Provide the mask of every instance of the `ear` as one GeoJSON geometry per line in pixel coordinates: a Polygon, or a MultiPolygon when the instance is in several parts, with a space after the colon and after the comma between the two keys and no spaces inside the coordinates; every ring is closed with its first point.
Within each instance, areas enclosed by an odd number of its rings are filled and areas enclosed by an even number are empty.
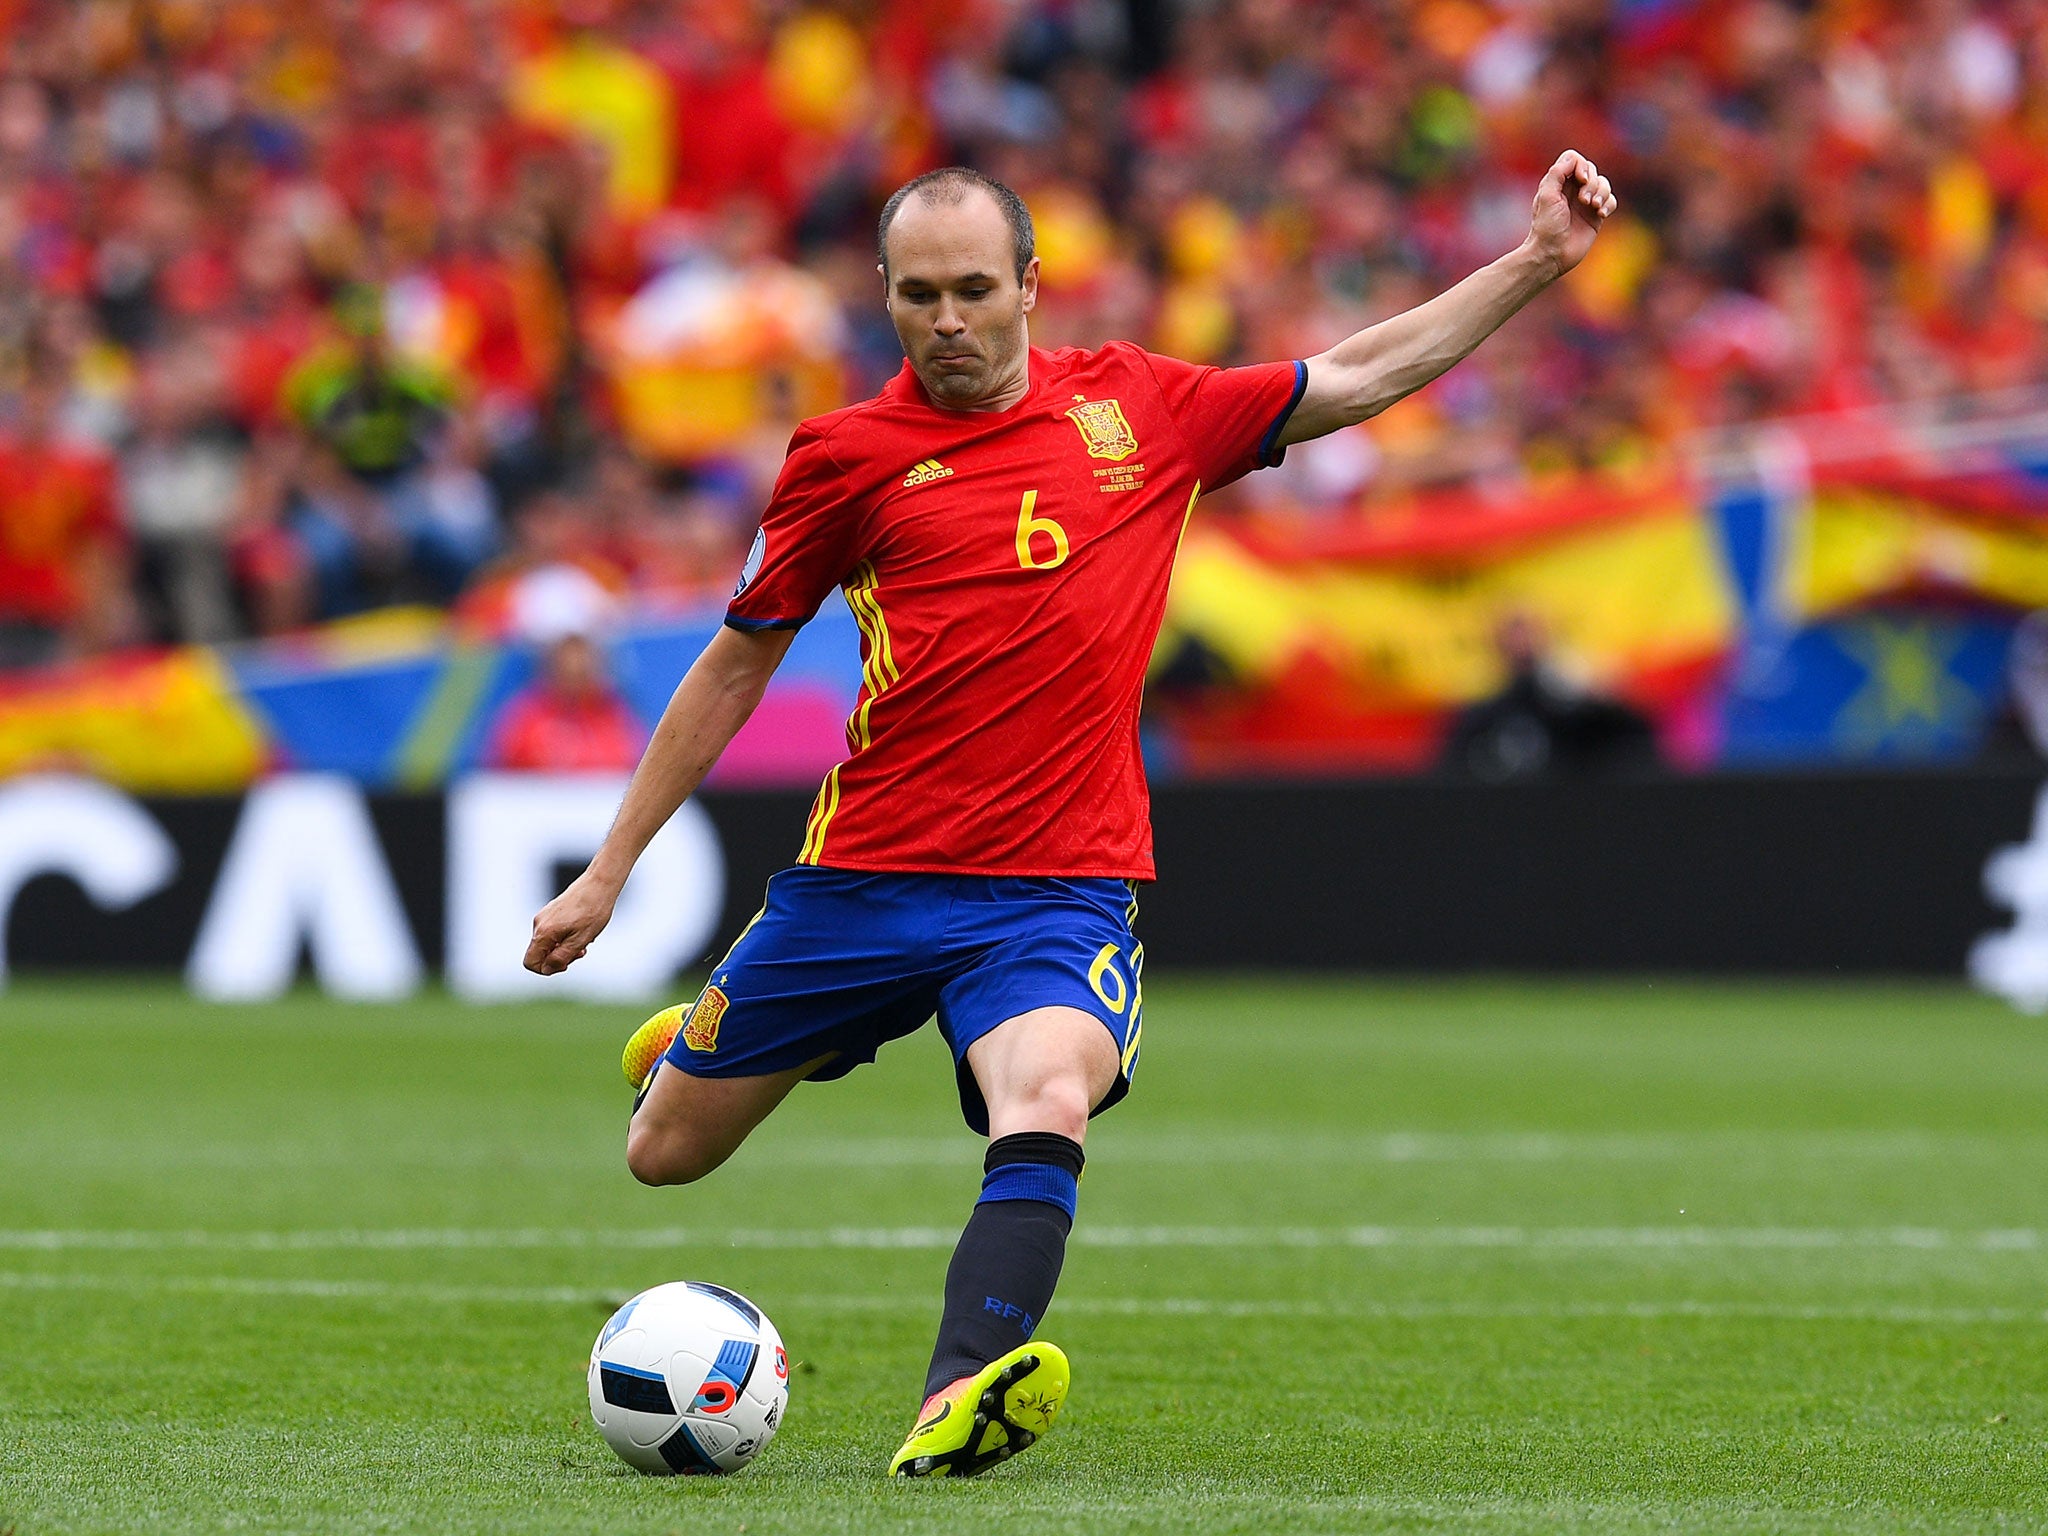
{"type": "Polygon", "coordinates": [[[1038,292],[1040,269],[1039,259],[1034,255],[1024,270],[1020,283],[1023,295],[1022,306],[1023,312],[1028,313],[1034,309],[1038,292]]]}
{"type": "Polygon", "coordinates": [[[876,269],[881,278],[883,287],[883,300],[885,311],[891,310],[891,297],[890,288],[886,266],[878,261],[876,269]]]}

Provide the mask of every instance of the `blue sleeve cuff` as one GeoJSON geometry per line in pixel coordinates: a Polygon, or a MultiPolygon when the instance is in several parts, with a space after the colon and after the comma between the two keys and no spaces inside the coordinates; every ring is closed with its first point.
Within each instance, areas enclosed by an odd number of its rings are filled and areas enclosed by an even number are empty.
{"type": "Polygon", "coordinates": [[[756,633],[764,631],[782,629],[796,630],[808,621],[802,618],[784,618],[754,619],[741,617],[728,613],[723,621],[726,626],[747,633],[756,633]]]}
{"type": "Polygon", "coordinates": [[[1295,380],[1292,392],[1286,404],[1273,420],[1259,442],[1256,457],[1257,467],[1275,467],[1284,460],[1285,447],[1278,445],[1278,439],[1306,391],[1307,369],[1305,361],[1294,360],[1295,380]]]}

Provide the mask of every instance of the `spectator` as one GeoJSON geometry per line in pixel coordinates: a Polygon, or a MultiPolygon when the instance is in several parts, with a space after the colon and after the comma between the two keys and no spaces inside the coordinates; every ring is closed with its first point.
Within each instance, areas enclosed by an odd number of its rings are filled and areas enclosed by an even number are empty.
{"type": "Polygon", "coordinates": [[[260,434],[249,453],[227,535],[228,556],[241,616],[248,630],[263,637],[281,634],[308,624],[316,613],[313,573],[304,547],[291,531],[289,520],[301,445],[281,430],[260,434]]]}
{"type": "MultiPolygon", "coordinates": [[[[1827,7],[1758,0],[1532,6],[1504,0],[1231,0],[1176,7],[1083,4],[787,5],[760,0],[578,0],[501,8],[439,0],[316,0],[290,9],[238,0],[176,8],[18,0],[0,63],[0,420],[34,416],[24,389],[52,391],[59,436],[120,445],[149,635],[210,638],[390,601],[448,601],[502,545],[498,509],[574,478],[623,438],[661,480],[704,486],[804,415],[875,387],[898,363],[874,283],[871,215],[908,174],[965,155],[1020,185],[1038,210],[1046,280],[1034,335],[1084,345],[1120,335],[1206,361],[1297,355],[1444,287],[1513,238],[1531,179],[1565,141],[1591,151],[1623,192],[1624,212],[1571,280],[1425,394],[1240,497],[1329,520],[1367,516],[1416,487],[1463,481],[1503,495],[1554,475],[1640,466],[1698,428],[2018,385],[2048,375],[2048,43],[2040,0],[1827,7]],[[203,409],[182,402],[195,346],[214,354],[203,409]],[[200,530],[224,485],[243,456],[230,526],[200,530]]],[[[754,475],[739,491],[610,522],[604,558],[668,572],[641,585],[667,604],[713,561],[716,525],[759,511],[754,475]]],[[[68,582],[107,588],[88,616],[9,617],[22,656],[136,635],[118,539],[92,535],[68,582]]]]}
{"type": "Polygon", "coordinates": [[[483,448],[479,426],[472,416],[457,416],[431,448],[426,464],[391,488],[388,498],[393,523],[405,541],[416,594],[437,604],[448,604],[461,592],[472,575],[494,554],[500,541],[496,493],[482,469],[483,448]]]}
{"type": "Polygon", "coordinates": [[[586,573],[572,566],[545,567],[522,578],[512,601],[517,634],[541,651],[540,675],[509,702],[493,728],[485,764],[499,770],[562,773],[631,771],[645,746],[646,730],[608,681],[600,639],[615,604],[609,593],[586,573]]]}
{"type": "Polygon", "coordinates": [[[136,546],[146,629],[155,639],[210,642],[227,639],[240,629],[229,566],[227,532],[242,493],[246,451],[241,437],[225,419],[226,389],[206,348],[190,341],[154,355],[136,385],[133,434],[120,455],[121,493],[136,546]]]}
{"type": "Polygon", "coordinates": [[[513,514],[510,544],[500,556],[480,572],[455,606],[456,619],[471,631],[499,638],[518,633],[520,624],[518,605],[524,580],[538,572],[573,568],[619,602],[630,586],[628,573],[610,546],[605,527],[577,486],[546,489],[530,498],[513,514]]]}
{"type": "Polygon", "coordinates": [[[1655,766],[1658,762],[1653,731],[1646,718],[1629,706],[1574,678],[1547,653],[1539,623],[1520,612],[1503,620],[1496,639],[1508,675],[1501,689],[1458,713],[1440,759],[1446,772],[1494,782],[1593,775],[1655,766]]]}
{"type": "Polygon", "coordinates": [[[326,444],[310,443],[300,449],[286,527],[303,558],[310,579],[315,617],[332,618],[399,601],[406,595],[407,542],[386,498],[351,472],[338,453],[326,444]]]}
{"type": "Polygon", "coordinates": [[[388,345],[377,293],[358,289],[347,295],[340,307],[341,335],[303,359],[284,386],[296,418],[335,461],[367,486],[385,487],[424,464],[448,418],[452,394],[447,381],[416,360],[394,356],[388,345]]]}
{"type": "Polygon", "coordinates": [[[114,465],[100,452],[59,438],[57,420],[63,387],[47,371],[32,375],[17,394],[15,415],[0,434],[0,667],[16,668],[99,651],[134,635],[133,605],[127,590],[128,556],[116,504],[114,465]]]}

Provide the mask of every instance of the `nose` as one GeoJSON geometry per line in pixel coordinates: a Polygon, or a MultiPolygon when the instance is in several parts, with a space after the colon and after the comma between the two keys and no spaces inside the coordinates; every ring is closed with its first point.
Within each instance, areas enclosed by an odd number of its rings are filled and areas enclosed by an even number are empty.
{"type": "Polygon", "coordinates": [[[951,338],[964,334],[967,328],[965,320],[959,313],[950,296],[942,296],[933,321],[934,331],[940,336],[951,338]]]}

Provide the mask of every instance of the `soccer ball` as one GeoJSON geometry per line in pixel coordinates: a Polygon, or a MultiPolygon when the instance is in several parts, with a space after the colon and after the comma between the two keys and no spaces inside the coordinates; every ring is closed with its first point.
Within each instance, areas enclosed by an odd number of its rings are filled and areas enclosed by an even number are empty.
{"type": "Polygon", "coordinates": [[[593,1347],[588,1368],[588,1393],[593,1418],[608,1444],[627,1464],[653,1475],[735,1472],[754,1458],[777,1432],[787,1404],[789,1365],[778,1331],[757,1306],[731,1290],[706,1282],[687,1281],[659,1285],[627,1301],[606,1323],[593,1347]]]}

